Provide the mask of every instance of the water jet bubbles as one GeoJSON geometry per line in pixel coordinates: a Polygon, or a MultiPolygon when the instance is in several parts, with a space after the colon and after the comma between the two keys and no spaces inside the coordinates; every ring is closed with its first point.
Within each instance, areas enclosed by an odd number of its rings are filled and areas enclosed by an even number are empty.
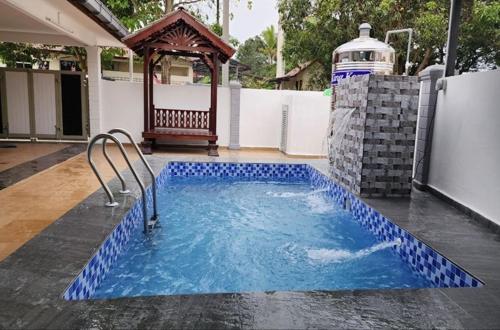
{"type": "Polygon", "coordinates": [[[370,255],[378,251],[390,248],[398,244],[397,240],[390,242],[384,242],[376,244],[368,248],[362,249],[358,251],[353,252],[348,250],[340,249],[308,249],[307,252],[308,257],[314,262],[321,263],[340,263],[350,261],[356,259],[362,258],[370,255]]]}

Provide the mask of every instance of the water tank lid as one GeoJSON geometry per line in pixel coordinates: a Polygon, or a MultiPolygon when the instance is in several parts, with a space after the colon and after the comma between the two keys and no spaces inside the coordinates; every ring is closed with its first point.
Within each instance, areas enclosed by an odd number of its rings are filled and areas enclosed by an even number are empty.
{"type": "Polygon", "coordinates": [[[389,45],[376,39],[370,37],[371,25],[367,23],[362,23],[359,27],[359,37],[341,45],[335,49],[334,53],[341,53],[351,51],[361,51],[366,50],[383,51],[387,51],[391,53],[395,53],[395,50],[389,45]]]}
{"type": "Polygon", "coordinates": [[[370,32],[372,27],[371,26],[369,23],[362,23],[359,27],[359,37],[370,37],[370,32]]]}

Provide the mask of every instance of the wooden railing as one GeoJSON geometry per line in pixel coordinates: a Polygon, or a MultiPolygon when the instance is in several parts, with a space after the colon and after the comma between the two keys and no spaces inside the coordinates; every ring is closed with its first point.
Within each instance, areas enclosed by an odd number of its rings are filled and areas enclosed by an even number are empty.
{"type": "Polygon", "coordinates": [[[197,110],[190,110],[168,109],[154,108],[155,128],[168,128],[191,129],[209,129],[209,111],[197,110]]]}

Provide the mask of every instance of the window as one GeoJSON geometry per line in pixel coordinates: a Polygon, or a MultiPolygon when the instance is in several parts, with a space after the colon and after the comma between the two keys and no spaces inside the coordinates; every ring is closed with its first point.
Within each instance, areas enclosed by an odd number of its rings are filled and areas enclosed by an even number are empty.
{"type": "Polygon", "coordinates": [[[79,64],[75,61],[67,60],[61,60],[60,63],[60,70],[63,71],[81,71],[79,64]]]}
{"type": "Polygon", "coordinates": [[[50,66],[50,65],[49,61],[41,61],[43,62],[39,62],[39,69],[42,70],[49,70],[50,66]]]}
{"type": "Polygon", "coordinates": [[[24,68],[31,69],[32,67],[32,63],[28,62],[16,62],[16,68],[24,68]]]}
{"type": "Polygon", "coordinates": [[[374,51],[354,51],[356,52],[352,52],[352,60],[355,61],[373,61],[375,60],[375,56],[374,51]]]}
{"type": "Polygon", "coordinates": [[[346,53],[342,53],[338,55],[338,62],[345,63],[343,62],[348,62],[350,61],[349,54],[350,56],[349,52],[344,52],[346,53]]]}

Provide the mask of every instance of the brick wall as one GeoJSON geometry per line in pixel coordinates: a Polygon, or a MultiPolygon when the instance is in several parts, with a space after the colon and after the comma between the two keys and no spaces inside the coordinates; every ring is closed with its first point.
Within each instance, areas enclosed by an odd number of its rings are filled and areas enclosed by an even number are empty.
{"type": "Polygon", "coordinates": [[[341,82],[335,89],[336,97],[335,105],[336,109],[345,108],[355,108],[349,122],[348,129],[340,148],[336,153],[330,155],[331,173],[336,180],[353,192],[359,195],[375,197],[384,196],[406,196],[410,194],[412,177],[413,157],[417,116],[419,85],[417,77],[370,75],[352,77],[341,82]]]}

